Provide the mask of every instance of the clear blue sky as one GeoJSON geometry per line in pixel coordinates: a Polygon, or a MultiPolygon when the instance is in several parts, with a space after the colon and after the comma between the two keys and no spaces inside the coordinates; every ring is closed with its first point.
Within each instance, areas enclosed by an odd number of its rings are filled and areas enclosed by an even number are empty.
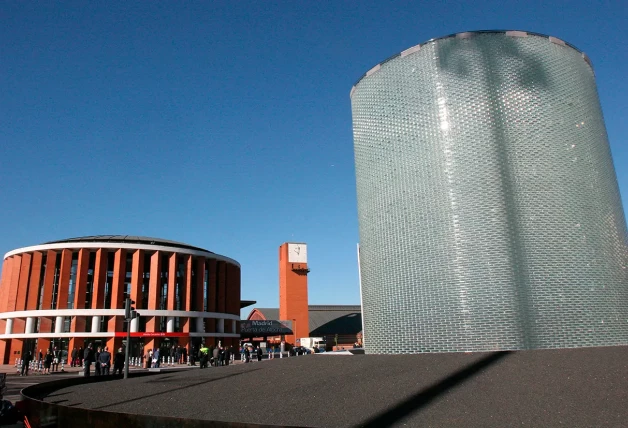
{"type": "Polygon", "coordinates": [[[50,240],[94,234],[128,234],[153,236],[186,242],[232,257],[242,264],[242,298],[258,300],[258,307],[278,307],[277,247],[284,241],[308,242],[310,304],[359,304],[356,246],[358,239],[351,114],[349,92],[354,82],[373,65],[417,43],[456,32],[485,29],[518,29],[554,35],[577,46],[592,58],[618,176],[625,201],[628,188],[628,102],[628,6],[625,1],[542,1],[352,2],[182,1],[160,2],[40,2],[1,1],[0,5],[0,253],[50,240]]]}

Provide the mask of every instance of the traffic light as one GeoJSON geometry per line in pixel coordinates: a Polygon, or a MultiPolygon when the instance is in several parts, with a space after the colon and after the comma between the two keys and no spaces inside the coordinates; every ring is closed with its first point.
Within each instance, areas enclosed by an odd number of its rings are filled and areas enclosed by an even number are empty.
{"type": "Polygon", "coordinates": [[[129,320],[133,319],[137,317],[137,313],[132,305],[136,303],[135,302],[129,298],[127,298],[125,304],[125,320],[129,320]]]}

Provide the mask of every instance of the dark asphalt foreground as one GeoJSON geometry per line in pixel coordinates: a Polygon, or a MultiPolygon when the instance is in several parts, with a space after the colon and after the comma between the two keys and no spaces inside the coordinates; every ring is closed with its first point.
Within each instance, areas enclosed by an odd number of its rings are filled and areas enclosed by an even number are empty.
{"type": "Polygon", "coordinates": [[[266,361],[218,368],[200,369],[69,387],[51,393],[45,400],[63,405],[117,412],[139,413],[209,420],[316,427],[375,427],[400,426],[451,427],[560,426],[628,426],[628,347],[610,347],[489,353],[400,355],[396,356],[366,355],[343,356],[315,355],[266,361]]]}

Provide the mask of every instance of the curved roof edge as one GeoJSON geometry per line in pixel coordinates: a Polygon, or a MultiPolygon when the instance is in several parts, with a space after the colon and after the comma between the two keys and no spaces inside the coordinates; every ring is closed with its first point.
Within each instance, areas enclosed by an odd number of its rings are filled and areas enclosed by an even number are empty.
{"type": "Polygon", "coordinates": [[[475,34],[504,34],[515,37],[522,37],[533,36],[547,38],[553,43],[569,47],[580,53],[589,66],[593,68],[592,63],[588,56],[581,50],[574,45],[557,38],[545,34],[527,31],[511,30],[478,30],[472,31],[455,33],[436,38],[433,38],[393,55],[377,64],[359,78],[353,85],[349,96],[352,97],[357,85],[365,78],[376,72],[384,64],[398,57],[407,55],[416,52],[423,46],[437,41],[454,37],[463,38],[469,38],[475,34]]]}
{"type": "Polygon", "coordinates": [[[128,242],[124,241],[88,240],[72,239],[74,240],[55,241],[48,243],[39,245],[20,248],[10,251],[4,255],[4,259],[19,254],[39,251],[88,248],[93,249],[105,248],[113,250],[118,249],[161,251],[169,253],[179,253],[205,257],[230,263],[240,267],[239,262],[226,256],[189,246],[177,246],[172,244],[173,241],[149,241],[149,243],[139,243],[135,241],[128,242]]]}
{"type": "Polygon", "coordinates": [[[95,235],[93,236],[88,236],[69,238],[46,242],[40,245],[76,242],[107,242],[134,243],[152,245],[163,245],[172,247],[189,249],[211,253],[212,252],[203,248],[194,246],[180,242],[158,238],[129,235],[95,235]]]}

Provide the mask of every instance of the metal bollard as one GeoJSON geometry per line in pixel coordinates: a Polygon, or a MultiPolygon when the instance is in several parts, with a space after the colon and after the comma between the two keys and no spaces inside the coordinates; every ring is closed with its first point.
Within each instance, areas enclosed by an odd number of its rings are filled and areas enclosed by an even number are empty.
{"type": "Polygon", "coordinates": [[[22,361],[21,359],[17,359],[16,361],[17,361],[16,365],[17,369],[17,373],[21,373],[22,361]]]}
{"type": "Polygon", "coordinates": [[[187,357],[187,365],[190,366],[191,364],[191,360],[189,354],[187,357]]]}
{"type": "Polygon", "coordinates": [[[165,366],[166,364],[166,358],[164,355],[162,358],[162,366],[165,366]]]}
{"type": "Polygon", "coordinates": [[[62,372],[66,371],[64,369],[65,359],[62,359],[61,362],[61,372],[62,372]]]}

